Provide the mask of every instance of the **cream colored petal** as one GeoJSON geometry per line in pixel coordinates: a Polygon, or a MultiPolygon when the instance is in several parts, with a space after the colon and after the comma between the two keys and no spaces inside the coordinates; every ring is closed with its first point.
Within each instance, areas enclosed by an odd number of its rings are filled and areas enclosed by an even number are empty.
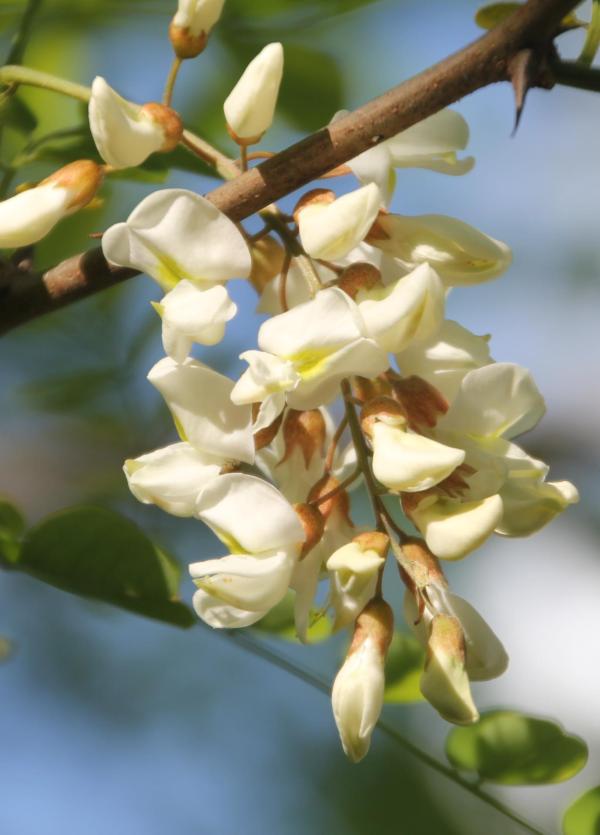
{"type": "Polygon", "coordinates": [[[410,431],[378,421],[373,425],[373,471],[377,479],[389,489],[400,492],[418,492],[434,486],[446,478],[463,462],[465,455],[464,450],[451,447],[410,431]]]}
{"type": "Polygon", "coordinates": [[[237,138],[257,141],[270,127],[273,119],[283,73],[284,57],[283,48],[280,43],[271,43],[264,48],[249,64],[236,85],[224,103],[224,113],[228,125],[237,138]]]}
{"type": "Polygon", "coordinates": [[[497,533],[508,536],[527,536],[539,530],[570,505],[578,502],[579,494],[575,486],[568,481],[556,482],[545,482],[534,479],[510,478],[501,491],[504,508],[503,516],[496,529],[497,533]]]}
{"type": "Polygon", "coordinates": [[[47,235],[59,221],[70,213],[68,206],[71,198],[68,190],[53,183],[47,183],[20,193],[0,202],[0,248],[15,248],[29,245],[37,242],[47,235]]]}
{"type": "Polygon", "coordinates": [[[235,628],[243,628],[254,624],[266,615],[267,611],[252,612],[238,608],[226,603],[202,589],[198,589],[193,596],[193,606],[199,617],[211,627],[228,629],[235,628]]]}
{"type": "Polygon", "coordinates": [[[499,495],[493,495],[478,501],[462,502],[444,498],[437,498],[430,503],[429,498],[423,501],[410,513],[413,521],[423,535],[431,551],[441,559],[452,560],[460,559],[481,545],[500,523],[503,513],[503,502],[499,495]]]}
{"type": "Polygon", "coordinates": [[[148,378],[164,398],[184,439],[198,449],[213,455],[218,455],[230,460],[253,463],[255,455],[250,406],[238,406],[230,400],[234,382],[195,360],[189,359],[180,364],[169,358],[164,358],[151,369],[148,378]]]}

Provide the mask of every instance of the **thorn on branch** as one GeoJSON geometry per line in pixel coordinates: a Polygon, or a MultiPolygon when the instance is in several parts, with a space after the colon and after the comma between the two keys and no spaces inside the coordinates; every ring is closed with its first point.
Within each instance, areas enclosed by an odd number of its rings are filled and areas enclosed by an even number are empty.
{"type": "Polygon", "coordinates": [[[543,52],[529,48],[525,48],[516,53],[508,63],[508,73],[513,89],[515,100],[515,121],[511,137],[515,135],[520,123],[528,91],[534,87],[549,89],[555,84],[550,72],[548,58],[543,52]]]}

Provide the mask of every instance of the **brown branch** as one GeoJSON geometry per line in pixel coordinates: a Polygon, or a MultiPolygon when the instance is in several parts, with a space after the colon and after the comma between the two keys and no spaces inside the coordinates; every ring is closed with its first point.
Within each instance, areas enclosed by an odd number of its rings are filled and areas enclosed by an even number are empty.
{"type": "MultiPolygon", "coordinates": [[[[536,86],[552,87],[545,60],[553,51],[552,38],[557,34],[562,18],[577,5],[576,0],[530,0],[500,25],[463,49],[366,104],[339,121],[309,136],[256,167],[210,192],[206,197],[233,220],[240,221],[383,141],[480,88],[509,78],[509,63],[522,49],[531,49],[538,57],[539,77],[533,80],[536,86]]],[[[96,249],[70,259],[40,275],[23,273],[9,265],[0,268],[0,334],[32,319],[136,275],[136,271],[109,267],[100,250],[96,249]]]]}

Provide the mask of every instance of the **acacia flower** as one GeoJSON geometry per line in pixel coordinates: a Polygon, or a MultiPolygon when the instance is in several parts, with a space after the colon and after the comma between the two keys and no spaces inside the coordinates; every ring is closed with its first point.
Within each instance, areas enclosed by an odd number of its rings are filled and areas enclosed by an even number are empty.
{"type": "Polygon", "coordinates": [[[108,85],[104,78],[97,76],[92,83],[88,112],[91,132],[98,151],[103,160],[114,168],[119,169],[141,165],[154,152],[169,152],[175,148],[182,136],[183,126],[180,118],[176,112],[167,106],[155,102],[139,105],[127,101],[108,85]]]}
{"type": "Polygon", "coordinates": [[[250,145],[258,142],[271,125],[273,119],[283,73],[284,55],[281,43],[271,43],[265,47],[248,65],[234,88],[224,103],[224,111],[229,131],[236,142],[241,145],[250,145]]]}
{"type": "Polygon", "coordinates": [[[305,536],[302,524],[292,507],[277,489],[262,479],[238,473],[224,474],[206,486],[199,495],[196,508],[197,517],[207,524],[230,551],[229,556],[190,564],[190,573],[198,589],[194,596],[194,606],[199,616],[210,625],[217,628],[246,626],[257,621],[282,599],[288,588],[293,568],[299,556],[305,536]]]}
{"type": "MultiPolygon", "coordinates": [[[[467,123],[459,113],[449,109],[445,109],[421,121],[350,160],[347,164],[362,184],[374,183],[379,187],[382,203],[389,205],[396,183],[396,168],[423,168],[446,174],[459,175],[468,173],[474,165],[473,157],[458,158],[458,152],[465,149],[468,143],[469,131],[467,123]]],[[[339,111],[332,121],[337,121],[347,115],[349,111],[339,111]]]]}
{"type": "Polygon", "coordinates": [[[249,275],[251,267],[250,253],[243,237],[233,222],[207,200],[193,192],[182,189],[165,189],[156,191],[143,199],[124,222],[112,226],[103,234],[102,245],[105,257],[112,263],[141,270],[151,276],[168,292],[181,280],[185,278],[205,290],[234,278],[244,278],[249,275]]]}
{"type": "Polygon", "coordinates": [[[225,0],[178,0],[178,7],[169,27],[169,36],[176,54],[180,59],[187,59],[195,57],[202,52],[205,47],[211,31],[220,18],[225,0]]]}
{"type": "Polygon", "coordinates": [[[26,246],[37,242],[47,235],[60,220],[72,214],[86,205],[93,199],[102,183],[104,175],[101,167],[91,160],[79,160],[61,168],[35,186],[0,202],[0,248],[13,248],[26,246]]]}

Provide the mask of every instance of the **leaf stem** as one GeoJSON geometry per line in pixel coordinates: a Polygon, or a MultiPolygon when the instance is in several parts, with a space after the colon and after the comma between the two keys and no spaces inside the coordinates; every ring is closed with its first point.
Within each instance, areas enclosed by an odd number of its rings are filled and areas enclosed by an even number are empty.
{"type": "Polygon", "coordinates": [[[30,67],[26,67],[10,64],[0,68],[0,84],[10,85],[15,84],[25,84],[38,87],[60,93],[87,103],[91,96],[91,89],[87,87],[30,67]]]}

